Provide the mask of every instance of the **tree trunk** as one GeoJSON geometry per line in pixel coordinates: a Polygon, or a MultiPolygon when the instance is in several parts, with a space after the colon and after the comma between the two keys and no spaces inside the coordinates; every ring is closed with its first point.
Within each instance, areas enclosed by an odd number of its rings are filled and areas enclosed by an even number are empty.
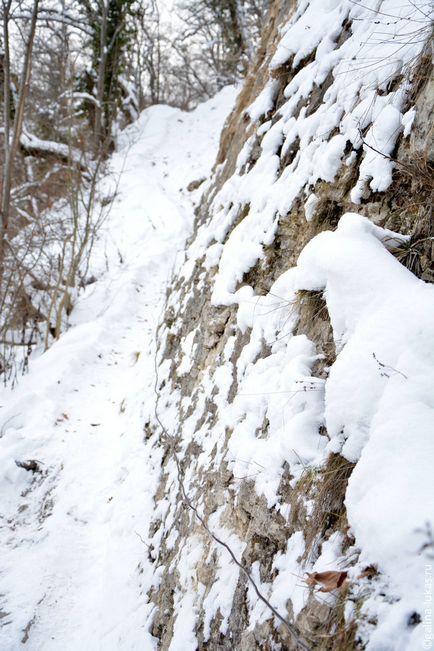
{"type": "MultiPolygon", "coordinates": [[[[9,226],[10,206],[11,182],[15,155],[19,145],[21,135],[24,116],[24,110],[30,82],[32,63],[32,56],[39,5],[39,0],[34,0],[29,33],[26,50],[18,98],[18,103],[14,119],[12,141],[9,146],[8,139],[5,132],[5,154],[7,148],[7,155],[5,161],[1,211],[2,213],[2,250],[4,241],[7,236],[9,226]]],[[[9,43],[5,44],[5,58],[7,53],[9,59],[9,43]]],[[[7,20],[4,24],[4,35],[8,36],[7,20]]],[[[7,123],[9,131],[9,126],[8,119],[5,114],[5,128],[7,123]]],[[[5,84],[5,97],[8,95],[5,84]]],[[[5,19],[10,17],[7,11],[5,19]]]]}
{"type": "Polygon", "coordinates": [[[2,266],[4,255],[4,241],[8,226],[8,214],[3,210],[5,191],[6,171],[9,167],[10,147],[10,61],[9,38],[9,17],[12,0],[8,0],[7,2],[3,2],[3,30],[4,52],[3,66],[4,66],[3,74],[4,96],[4,170],[0,201],[1,211],[1,216],[0,257],[0,265],[2,266]]]}
{"type": "Polygon", "coordinates": [[[94,135],[95,147],[95,153],[100,153],[105,134],[103,133],[105,125],[103,123],[104,111],[103,107],[104,103],[107,57],[107,35],[108,13],[108,8],[109,0],[102,0],[101,30],[100,35],[100,57],[98,69],[97,92],[97,103],[95,115],[95,131],[94,135]]]}

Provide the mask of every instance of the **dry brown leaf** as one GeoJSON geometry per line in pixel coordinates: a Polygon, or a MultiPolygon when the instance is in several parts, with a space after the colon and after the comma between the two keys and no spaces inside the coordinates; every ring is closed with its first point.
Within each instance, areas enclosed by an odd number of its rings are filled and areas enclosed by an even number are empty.
{"type": "Polygon", "coordinates": [[[326,593],[342,587],[347,579],[348,572],[344,571],[325,571],[323,572],[311,572],[313,573],[306,572],[308,578],[306,580],[307,585],[314,587],[321,586],[318,591],[326,593]]]}

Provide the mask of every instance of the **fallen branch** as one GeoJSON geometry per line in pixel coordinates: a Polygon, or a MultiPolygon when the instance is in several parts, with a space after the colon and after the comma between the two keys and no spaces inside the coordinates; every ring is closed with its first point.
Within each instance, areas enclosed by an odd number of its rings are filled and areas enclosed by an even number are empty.
{"type": "Polygon", "coordinates": [[[23,132],[20,139],[20,148],[24,154],[46,158],[55,158],[63,163],[79,167],[83,171],[88,171],[88,167],[84,162],[82,153],[78,150],[70,147],[66,144],[43,140],[31,134],[23,132]]]}

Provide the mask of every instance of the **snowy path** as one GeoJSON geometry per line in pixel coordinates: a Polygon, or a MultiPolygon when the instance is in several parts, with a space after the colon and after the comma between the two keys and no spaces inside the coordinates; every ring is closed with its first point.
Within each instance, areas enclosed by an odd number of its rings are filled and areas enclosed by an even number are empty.
{"type": "MultiPolygon", "coordinates": [[[[181,191],[190,181],[207,175],[215,157],[220,129],[234,99],[234,89],[228,89],[189,115],[168,107],[150,108],[122,138],[121,151],[112,158],[113,173],[122,172],[117,195],[105,227],[105,233],[96,251],[92,270],[99,279],[83,293],[72,315],[70,329],[51,350],[32,362],[30,372],[14,392],[4,391],[0,395],[0,488],[3,499],[0,514],[0,651],[25,649],[50,651],[151,649],[154,645],[148,631],[150,607],[141,591],[149,588],[150,578],[140,567],[147,555],[141,536],[145,539],[154,507],[153,495],[159,475],[159,459],[151,456],[144,446],[144,425],[154,403],[154,333],[164,299],[164,291],[178,253],[191,227],[193,209],[189,192],[181,191]],[[43,472],[33,474],[15,465],[15,460],[37,459],[43,472]]],[[[106,181],[108,192],[114,181],[106,181]]]]}

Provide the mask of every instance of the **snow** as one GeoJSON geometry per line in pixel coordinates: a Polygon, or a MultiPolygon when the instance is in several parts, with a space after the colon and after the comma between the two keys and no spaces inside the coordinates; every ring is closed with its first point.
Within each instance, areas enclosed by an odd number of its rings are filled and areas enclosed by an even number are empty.
{"type": "MultiPolygon", "coordinates": [[[[433,455],[433,403],[429,389],[433,384],[433,290],[403,267],[389,252],[409,237],[380,228],[363,216],[360,201],[390,188],[397,138],[409,135],[416,112],[409,105],[412,71],[430,29],[427,17],[411,2],[364,2],[308,0],[299,2],[272,59],[270,81],[248,111],[256,129],[238,156],[236,170],[214,197],[209,216],[188,249],[182,272],[189,279],[195,264],[212,271],[212,305],[237,307],[237,326],[246,341],[235,364],[223,353],[207,372],[185,441],[196,440],[202,447],[197,469],[209,467],[211,451],[214,465],[228,462],[237,488],[247,477],[269,508],[287,514],[288,506],[278,495],[284,461],[290,465],[293,487],[307,469],[323,468],[329,453],[339,453],[356,465],[347,488],[346,505],[349,524],[356,541],[351,563],[341,552],[341,539],[337,535],[319,545],[318,556],[302,560],[304,545],[300,531],[292,534],[285,554],[275,559],[276,579],[261,588],[283,614],[289,600],[297,613],[306,602],[303,572],[351,568],[353,607],[346,608],[346,617],[360,609],[360,634],[369,651],[415,651],[422,648],[423,627],[407,625],[412,613],[423,613],[425,551],[432,522],[433,484],[429,465],[433,455]],[[303,196],[305,220],[313,221],[321,198],[318,183],[334,181],[344,166],[354,165],[360,152],[359,174],[350,195],[354,212],[343,215],[335,232],[323,232],[306,245],[295,268],[285,271],[263,297],[243,281],[246,273],[264,257],[264,248],[273,244],[279,221],[287,220],[296,200],[303,196]],[[300,291],[321,293],[330,316],[337,358],[320,379],[313,374],[319,355],[307,337],[294,335],[300,291]],[[293,67],[294,76],[286,87],[280,108],[270,120],[278,86],[273,76],[282,65],[293,67]],[[380,573],[363,604],[357,596],[363,569],[374,562],[380,573]],[[219,405],[216,425],[194,430],[207,399],[219,405]],[[308,103],[328,77],[331,84],[313,109],[308,103]],[[231,371],[237,379],[237,391],[230,405],[227,399],[231,371]],[[410,25],[420,30],[420,40],[406,38],[410,25]],[[247,165],[253,147],[260,153],[254,165],[247,165]],[[305,66],[299,65],[307,56],[313,60],[305,66]],[[229,430],[227,450],[221,445],[229,430]],[[281,158],[288,157],[282,171],[281,158]]],[[[249,591],[250,629],[269,616],[249,591]]],[[[259,569],[254,565],[251,570],[258,579],[259,569]]]]}
{"type": "Polygon", "coordinates": [[[292,64],[293,69],[314,50],[320,46],[317,57],[323,56],[333,49],[333,44],[340,31],[340,26],[347,16],[349,5],[339,0],[322,0],[322,2],[298,3],[301,4],[291,20],[291,28],[285,30],[284,36],[279,44],[271,65],[275,68],[287,62],[291,55],[295,55],[292,64]],[[319,20],[318,9],[321,13],[319,20]]]}
{"type": "MultiPolygon", "coordinates": [[[[14,391],[3,389],[0,395],[0,486],[2,493],[0,540],[2,552],[0,557],[2,629],[0,648],[5,651],[21,648],[25,638],[28,650],[129,649],[157,648],[148,627],[153,608],[145,596],[159,576],[147,558],[147,534],[155,509],[153,497],[159,481],[162,448],[153,446],[154,437],[144,443],[143,427],[153,410],[155,334],[168,277],[192,225],[194,195],[185,189],[190,181],[208,176],[216,156],[220,130],[237,94],[234,88],[225,88],[219,95],[190,113],[159,105],[143,112],[138,121],[121,134],[118,150],[110,162],[111,171],[98,190],[103,197],[117,193],[93,256],[90,271],[98,280],[82,292],[71,316],[69,329],[51,349],[30,362],[30,370],[14,391]],[[26,471],[14,462],[36,459],[41,472],[26,471]]],[[[181,598],[178,621],[186,647],[191,602],[181,598]]],[[[190,567],[194,560],[186,554],[184,580],[188,586],[190,567]]]]}
{"type": "MultiPolygon", "coordinates": [[[[225,549],[218,547],[216,551],[217,555],[216,572],[216,579],[204,600],[206,615],[204,622],[204,640],[208,641],[210,634],[210,624],[219,611],[222,618],[219,631],[222,633],[226,633],[228,626],[228,619],[231,612],[233,595],[238,581],[238,570],[232,563],[228,563],[227,553],[225,549]]],[[[221,525],[222,509],[218,509],[210,518],[210,526],[214,532],[218,528],[221,538],[234,552],[238,558],[241,558],[245,543],[239,540],[237,536],[227,530],[221,525]]]]}
{"type": "Polygon", "coordinates": [[[285,612],[288,599],[290,599],[292,605],[294,617],[296,617],[304,606],[307,598],[307,593],[303,584],[303,577],[299,575],[299,561],[304,552],[305,545],[302,532],[296,532],[288,540],[286,551],[278,556],[273,562],[273,566],[278,572],[277,580],[273,583],[272,598],[273,602],[279,606],[280,612],[285,612]]]}
{"type": "MultiPolygon", "coordinates": [[[[305,336],[292,337],[288,346],[276,346],[270,355],[247,365],[239,380],[240,388],[232,406],[228,408],[227,421],[235,424],[228,446],[230,454],[234,460],[231,464],[234,476],[245,476],[245,464],[258,469],[253,479],[257,492],[264,495],[270,508],[276,505],[278,488],[281,478],[283,460],[291,461],[295,466],[313,461],[317,456],[323,444],[317,433],[322,417],[323,387],[321,380],[310,379],[310,370],[316,358],[312,344],[305,336]],[[256,429],[265,419],[269,423],[268,427],[273,433],[272,441],[267,437],[258,437],[256,429]]],[[[254,335],[258,336],[259,322],[254,335]]],[[[263,310],[264,318],[267,311],[263,310]]]]}
{"type": "MultiPolygon", "coordinates": [[[[431,343],[434,337],[434,288],[418,279],[395,259],[386,246],[401,239],[400,234],[379,228],[359,214],[349,213],[341,218],[337,230],[320,233],[307,244],[300,256],[296,267],[281,276],[266,297],[254,297],[251,289],[244,286],[242,296],[255,306],[251,341],[269,337],[273,341],[270,354],[244,367],[243,380],[231,411],[231,422],[237,422],[228,445],[234,459],[257,465],[259,470],[254,480],[257,492],[264,494],[270,507],[276,503],[280,469],[284,460],[289,461],[294,475],[298,458],[304,466],[317,466],[331,452],[341,454],[356,465],[349,481],[346,498],[348,520],[361,551],[358,568],[375,563],[387,579],[387,589],[397,607],[386,598],[370,598],[364,609],[378,618],[378,625],[367,649],[422,649],[423,627],[408,628],[407,621],[413,612],[422,612],[424,593],[424,568],[430,557],[421,551],[434,524],[432,509],[434,494],[431,466],[434,453],[434,403],[430,389],[434,382],[434,360],[431,343]],[[275,315],[289,303],[276,301],[276,296],[295,296],[298,290],[323,292],[333,329],[337,355],[325,382],[308,375],[315,356],[310,342],[301,336],[291,336],[291,316],[286,323],[288,340],[276,336],[282,329],[281,317],[275,315]],[[258,438],[255,430],[266,417],[271,436],[258,438]],[[330,439],[326,445],[317,434],[320,422],[325,424],[330,439]],[[383,646],[391,638],[396,646],[383,646]]],[[[312,569],[320,571],[336,567],[336,555],[327,560],[324,550],[312,569]]],[[[294,585],[293,605],[299,610],[304,601],[294,585]]],[[[240,302],[241,322],[248,328],[248,308],[240,302]]],[[[295,552],[286,559],[292,573],[298,574],[294,564],[297,557],[295,552]]],[[[233,461],[234,476],[242,472],[242,463],[233,461]]],[[[282,581],[278,577],[272,588],[277,590],[282,581]]]]}
{"type": "Polygon", "coordinates": [[[403,0],[397,8],[395,0],[382,0],[380,8],[376,0],[360,3],[349,0],[312,0],[299,3],[291,19],[282,31],[282,37],[271,62],[270,80],[246,112],[256,124],[256,141],[261,147],[261,154],[252,168],[246,171],[244,165],[248,151],[255,145],[255,138],[251,136],[239,158],[236,174],[231,177],[214,199],[212,216],[192,247],[189,256],[197,259],[205,255],[208,245],[223,242],[229,230],[247,204],[250,212],[231,233],[223,251],[216,249],[213,264],[218,265],[213,297],[214,305],[235,303],[234,294],[242,276],[262,257],[263,248],[273,241],[278,219],[286,217],[300,193],[311,194],[318,182],[334,180],[351,155],[361,148],[362,156],[358,178],[350,194],[355,207],[372,192],[383,192],[390,186],[394,167],[393,154],[398,138],[403,131],[408,135],[412,116],[407,106],[413,72],[430,33],[430,14],[411,0],[403,0]],[[278,89],[278,73],[281,66],[291,66],[295,73],[284,91],[285,100],[274,117],[274,125],[267,119],[261,124],[273,107],[278,89]],[[317,107],[305,109],[329,77],[330,83],[317,107]],[[283,158],[296,149],[292,161],[280,171],[279,147],[283,158]],[[301,62],[311,55],[314,59],[304,67],[301,62]],[[419,38],[408,36],[416,29],[419,38]],[[343,30],[343,24],[349,24],[348,33],[343,30]]]}
{"type": "Polygon", "coordinates": [[[191,363],[191,357],[193,353],[193,344],[195,335],[195,331],[193,329],[184,339],[181,344],[181,348],[183,353],[183,358],[178,368],[178,373],[181,375],[188,373],[190,371],[191,363]]]}
{"type": "Polygon", "coordinates": [[[403,117],[399,110],[392,105],[386,105],[382,110],[368,132],[364,141],[365,156],[360,167],[359,180],[352,192],[351,197],[354,203],[359,203],[363,192],[364,187],[367,181],[370,180],[369,186],[375,191],[384,191],[391,185],[393,167],[390,156],[393,151],[397,137],[401,131],[401,124],[403,117]]]}
{"type": "Polygon", "coordinates": [[[64,144],[52,141],[43,140],[30,133],[22,132],[20,140],[22,146],[30,151],[35,150],[45,152],[66,160],[70,160],[79,165],[85,165],[86,161],[85,161],[82,153],[74,148],[64,144]]]}
{"type": "Polygon", "coordinates": [[[410,134],[416,114],[416,110],[414,107],[410,109],[402,116],[402,120],[403,132],[404,137],[408,137],[410,134]]]}
{"type": "Polygon", "coordinates": [[[306,221],[311,221],[315,213],[315,209],[319,202],[320,201],[318,197],[313,193],[311,193],[305,203],[304,206],[306,221]]]}
{"type": "MultiPolygon", "coordinates": [[[[231,530],[225,505],[235,503],[244,480],[267,508],[289,519],[292,507],[279,492],[285,462],[290,468],[293,489],[307,471],[321,470],[332,452],[355,464],[344,499],[354,547],[344,554],[340,532],[317,544],[306,560],[303,532],[294,530],[273,561],[273,580],[261,584],[259,562],[250,569],[260,588],[282,615],[301,612],[309,595],[303,580],[304,572],[344,569],[352,563],[345,616],[359,613],[362,642],[368,651],[418,651],[424,643],[424,627],[407,625],[414,613],[423,613],[434,494],[432,472],[434,417],[434,290],[399,263],[390,252],[409,237],[378,227],[363,215],[362,201],[390,187],[398,138],[410,134],[416,110],[409,106],[412,72],[429,29],[428,17],[411,1],[299,0],[290,21],[283,27],[271,65],[269,82],[247,111],[255,129],[238,156],[236,170],[210,202],[210,210],[184,254],[183,248],[192,228],[194,202],[211,187],[208,179],[192,194],[185,189],[191,181],[210,176],[221,128],[235,98],[235,89],[226,89],[190,114],[163,105],[150,108],[119,137],[119,148],[111,161],[111,174],[101,184],[100,195],[115,197],[90,267],[97,280],[81,294],[70,319],[70,328],[48,352],[32,360],[29,373],[14,392],[0,393],[0,487],[3,496],[0,564],[3,623],[1,651],[20,649],[24,638],[29,650],[157,649],[150,627],[154,608],[146,595],[158,586],[165,569],[158,562],[159,547],[175,550],[170,570],[177,573],[171,651],[195,649],[199,607],[203,608],[203,633],[206,642],[219,612],[221,634],[226,632],[240,572],[225,552],[194,530],[181,541],[176,530],[177,468],[173,457],[165,461],[165,495],[155,503],[164,449],[157,435],[142,428],[154,418],[155,334],[173,268],[186,287],[199,267],[198,293],[210,280],[212,308],[219,317],[229,305],[236,313],[236,326],[200,378],[200,387],[191,399],[168,383],[172,360],[162,360],[164,345],[181,324],[161,324],[157,360],[163,421],[169,433],[178,432],[180,412],[184,416],[179,454],[197,445],[198,452],[184,470],[187,493],[201,490],[200,479],[226,463],[234,478],[229,488],[213,487],[216,505],[207,522],[241,559],[246,543],[231,530]],[[358,178],[351,191],[352,211],[342,216],[335,231],[323,231],[305,246],[295,267],[282,272],[266,295],[259,295],[243,279],[273,244],[279,224],[301,198],[305,221],[314,223],[321,198],[320,183],[332,181],[360,156],[358,178]],[[317,378],[315,368],[322,357],[306,335],[295,334],[301,297],[312,292],[324,298],[332,326],[336,358],[317,378]],[[276,78],[282,65],[294,70],[276,114],[269,119],[280,87],[276,78]],[[197,566],[203,560],[217,571],[208,591],[198,577],[197,566]],[[363,596],[362,568],[375,563],[379,573],[363,596]],[[14,463],[36,458],[39,470],[34,475],[14,463]],[[210,403],[215,407],[215,423],[203,417],[210,403]],[[253,148],[260,155],[251,167],[247,166],[253,148]],[[416,24],[420,39],[407,37],[416,24]],[[158,523],[149,539],[149,522],[158,523]]],[[[174,362],[179,378],[193,370],[198,330],[183,331],[174,362]]],[[[271,615],[247,587],[250,630],[271,615]]],[[[174,313],[185,310],[192,294],[182,297],[177,285],[167,300],[174,313]]]]}
{"type": "Polygon", "coordinates": [[[253,121],[256,121],[265,115],[272,109],[279,87],[278,80],[270,80],[248,109],[248,114],[253,121]]]}
{"type": "Polygon", "coordinates": [[[177,614],[174,626],[173,638],[169,647],[169,651],[195,651],[197,647],[197,642],[195,632],[196,617],[194,601],[194,587],[196,580],[196,565],[202,554],[202,545],[200,539],[193,536],[187,542],[184,546],[176,569],[180,573],[181,584],[184,589],[175,594],[174,602],[175,600],[174,609],[177,614]]]}

